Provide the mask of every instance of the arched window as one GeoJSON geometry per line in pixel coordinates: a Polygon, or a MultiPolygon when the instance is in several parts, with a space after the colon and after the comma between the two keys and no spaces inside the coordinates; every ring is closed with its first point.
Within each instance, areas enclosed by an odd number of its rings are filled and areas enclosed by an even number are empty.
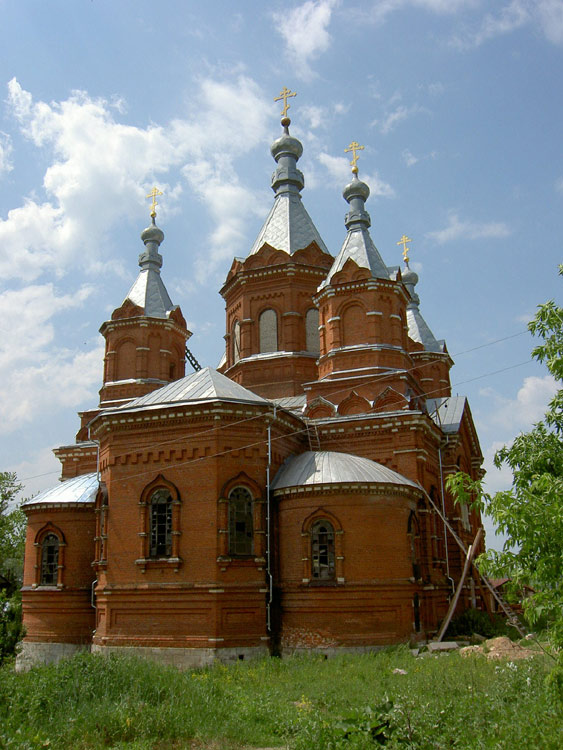
{"type": "Polygon", "coordinates": [[[276,312],[272,309],[267,309],[262,312],[259,317],[260,351],[260,353],[279,351],[278,350],[277,317],[276,312]]]}
{"type": "Polygon", "coordinates": [[[57,585],[58,581],[59,545],[59,539],[54,533],[48,533],[43,539],[41,546],[41,566],[40,585],[57,585]]]}
{"type": "Polygon", "coordinates": [[[349,346],[368,343],[366,337],[367,333],[366,324],[366,316],[363,307],[357,304],[352,304],[345,309],[341,315],[341,320],[342,340],[344,346],[349,346]]]}
{"type": "Polygon", "coordinates": [[[233,363],[236,364],[240,359],[240,345],[241,341],[240,330],[240,323],[237,319],[233,325],[232,340],[232,345],[233,363]]]}
{"type": "Polygon", "coordinates": [[[313,580],[331,580],[335,578],[334,529],[331,523],[325,520],[317,520],[311,528],[311,575],[313,580]]]}
{"type": "Polygon", "coordinates": [[[319,311],[314,308],[307,310],[305,324],[306,322],[306,351],[318,355],[320,352],[319,323],[319,311]]]}
{"type": "Polygon", "coordinates": [[[149,552],[149,558],[155,558],[170,557],[172,553],[172,498],[169,491],[165,489],[158,489],[151,495],[150,502],[150,511],[149,515],[150,523],[149,552]]]}
{"type": "Polygon", "coordinates": [[[229,509],[229,554],[235,556],[248,556],[254,553],[253,502],[252,496],[248,489],[239,486],[234,488],[228,495],[229,509]]]}

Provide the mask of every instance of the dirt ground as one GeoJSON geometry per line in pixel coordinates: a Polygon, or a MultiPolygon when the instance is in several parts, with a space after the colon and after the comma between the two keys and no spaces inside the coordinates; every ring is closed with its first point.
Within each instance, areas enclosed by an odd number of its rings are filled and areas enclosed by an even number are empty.
{"type": "Polygon", "coordinates": [[[487,640],[481,645],[468,646],[460,649],[461,656],[482,655],[490,660],[496,660],[507,659],[511,660],[528,658],[535,655],[536,651],[524,647],[512,641],[507,636],[501,636],[487,640]]]}

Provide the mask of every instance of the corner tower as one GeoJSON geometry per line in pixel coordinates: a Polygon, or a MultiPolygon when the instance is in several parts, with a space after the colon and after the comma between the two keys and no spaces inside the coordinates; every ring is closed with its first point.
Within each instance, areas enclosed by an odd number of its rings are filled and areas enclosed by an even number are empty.
{"type": "Polygon", "coordinates": [[[369,230],[371,219],[364,206],[370,192],[368,185],[358,178],[357,151],[362,148],[354,141],[348,149],[353,152],[352,168],[353,180],[344,188],[343,195],[350,207],[345,219],[347,234],[341,249],[326,278],[320,285],[314,299],[319,308],[320,322],[319,381],[306,385],[309,403],[318,398],[326,398],[337,404],[353,395],[362,399],[366,407],[387,392],[389,398],[396,401],[398,408],[405,408],[412,397],[418,395],[420,388],[412,376],[407,331],[407,307],[409,297],[399,272],[388,269],[371,238],[369,230]]]}
{"type": "Polygon", "coordinates": [[[155,197],[158,193],[155,188],[148,196],[153,198],[151,224],[140,235],[146,249],[139,255],[140,272],[120,307],[114,310],[110,320],[103,323],[100,330],[106,341],[104,364],[103,386],[100,391],[100,407],[105,408],[119,405],[131,399],[136,398],[185,375],[185,347],[187,339],[191,336],[179,306],[173,304],[160,275],[162,259],[159,249],[165,235],[156,224],[155,197]]]}
{"type": "Polygon", "coordinates": [[[301,142],[290,135],[287,97],[294,95],[285,88],[279,98],[284,100],[282,119],[283,134],[270,147],[277,165],[271,184],[275,197],[273,206],[246,259],[235,259],[221,292],[226,304],[226,361],[222,370],[227,376],[264,397],[272,398],[302,394],[302,383],[317,379],[317,359],[319,355],[318,311],[311,298],[324,278],[333,260],[303,204],[300,193],[304,186],[304,177],[296,165],[303,151],[301,142]]]}

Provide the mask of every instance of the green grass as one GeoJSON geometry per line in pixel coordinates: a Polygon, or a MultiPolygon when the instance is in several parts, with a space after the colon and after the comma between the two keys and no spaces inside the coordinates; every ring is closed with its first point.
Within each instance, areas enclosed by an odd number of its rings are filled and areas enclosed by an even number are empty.
{"type": "Polygon", "coordinates": [[[562,744],[563,712],[544,682],[549,666],[544,657],[513,663],[491,663],[482,658],[463,659],[456,654],[414,660],[406,648],[394,648],[375,655],[337,657],[329,660],[318,657],[264,660],[183,672],[132,658],[80,655],[70,660],[17,675],[7,666],[0,670],[0,748],[55,749],[127,748],[133,750],[179,750],[185,748],[287,747],[296,750],[385,747],[392,748],[561,748],[562,744]],[[407,674],[394,673],[394,669],[403,669],[407,674]]]}

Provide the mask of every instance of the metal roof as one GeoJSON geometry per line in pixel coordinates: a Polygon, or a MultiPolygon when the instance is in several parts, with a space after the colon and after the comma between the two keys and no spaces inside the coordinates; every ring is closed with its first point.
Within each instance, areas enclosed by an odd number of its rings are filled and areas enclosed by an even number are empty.
{"type": "Polygon", "coordinates": [[[444,340],[437,340],[422,316],[417,305],[412,303],[407,308],[406,314],[409,337],[414,341],[423,345],[426,351],[440,352],[444,352],[445,348],[445,344],[444,340]]]}
{"type": "Polygon", "coordinates": [[[262,404],[269,404],[270,402],[246,389],[210,367],[206,367],[179,380],[173,382],[112,410],[106,410],[106,413],[128,411],[135,411],[146,407],[165,406],[173,404],[215,400],[262,404]]]}
{"type": "Polygon", "coordinates": [[[303,204],[298,192],[292,193],[282,193],[277,195],[271,210],[250,251],[249,256],[257,253],[265,243],[276,249],[282,250],[291,255],[298,250],[306,248],[314,241],[322,251],[328,254],[328,251],[313,222],[303,204]]]}
{"type": "Polygon", "coordinates": [[[272,400],[276,405],[293,412],[297,414],[302,414],[304,408],[307,402],[307,398],[305,394],[300,394],[302,395],[277,398],[272,400]]]}
{"type": "Polygon", "coordinates": [[[373,278],[389,279],[389,271],[371,238],[370,233],[365,226],[356,227],[348,232],[345,241],[326,278],[319,286],[319,290],[329,284],[333,276],[341,271],[347,260],[352,259],[359,267],[369,269],[373,278]]]}
{"type": "Polygon", "coordinates": [[[396,472],[374,461],[361,457],[345,453],[325,451],[309,451],[302,454],[288,458],[276,475],[272,484],[272,489],[277,490],[284,488],[328,484],[359,483],[395,484],[420,489],[417,484],[396,472]]]}
{"type": "Polygon", "coordinates": [[[159,272],[152,268],[145,268],[140,271],[138,276],[125,298],[144,310],[144,314],[149,317],[162,318],[167,318],[175,306],[173,304],[166,289],[159,272]]]}
{"type": "Polygon", "coordinates": [[[467,401],[465,397],[457,396],[443,398],[430,398],[426,400],[427,409],[430,416],[437,425],[441,428],[444,433],[454,433],[459,431],[460,426],[467,401]]]}
{"type": "Polygon", "coordinates": [[[37,495],[26,500],[22,505],[28,507],[34,505],[47,504],[94,503],[100,484],[97,473],[90,473],[66,480],[53,487],[43,491],[37,495]]]}

